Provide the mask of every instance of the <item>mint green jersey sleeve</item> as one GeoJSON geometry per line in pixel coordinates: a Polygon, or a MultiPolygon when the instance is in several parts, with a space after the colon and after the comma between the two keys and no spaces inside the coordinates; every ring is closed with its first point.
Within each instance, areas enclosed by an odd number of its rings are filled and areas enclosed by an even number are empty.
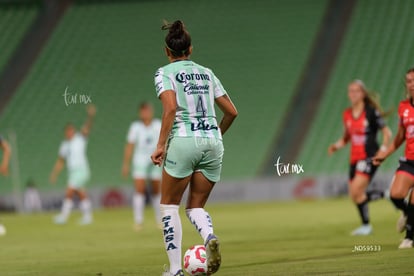
{"type": "Polygon", "coordinates": [[[168,90],[173,90],[175,91],[174,83],[170,77],[170,76],[167,75],[164,69],[165,68],[159,68],[155,74],[155,86],[158,99],[162,93],[168,90]]]}
{"type": "Polygon", "coordinates": [[[214,98],[218,98],[227,94],[227,93],[220,81],[213,73],[214,77],[214,84],[215,82],[214,91],[214,98]]]}

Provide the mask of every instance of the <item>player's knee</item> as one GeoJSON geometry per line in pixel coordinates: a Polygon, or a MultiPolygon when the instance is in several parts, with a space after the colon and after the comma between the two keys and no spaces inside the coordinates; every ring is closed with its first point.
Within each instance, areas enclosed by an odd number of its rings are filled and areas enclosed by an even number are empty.
{"type": "Polygon", "coordinates": [[[350,193],[349,193],[352,200],[356,203],[360,201],[360,200],[364,195],[364,191],[355,187],[350,189],[350,193]]]}
{"type": "Polygon", "coordinates": [[[401,189],[401,187],[394,187],[396,186],[392,187],[391,191],[390,192],[390,197],[393,198],[399,199],[404,198],[405,198],[408,192],[408,191],[404,190],[406,189],[401,189]]]}
{"type": "Polygon", "coordinates": [[[168,195],[162,195],[161,198],[160,202],[161,204],[170,205],[179,205],[181,201],[181,197],[168,195]]]}

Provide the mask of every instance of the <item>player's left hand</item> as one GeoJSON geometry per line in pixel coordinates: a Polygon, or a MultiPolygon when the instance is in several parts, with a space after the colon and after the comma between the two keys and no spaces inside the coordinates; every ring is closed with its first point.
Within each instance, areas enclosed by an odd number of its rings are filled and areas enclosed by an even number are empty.
{"type": "Polygon", "coordinates": [[[165,147],[163,146],[164,147],[157,146],[156,150],[154,152],[151,156],[151,159],[154,165],[161,166],[163,162],[165,154],[165,147]]]}

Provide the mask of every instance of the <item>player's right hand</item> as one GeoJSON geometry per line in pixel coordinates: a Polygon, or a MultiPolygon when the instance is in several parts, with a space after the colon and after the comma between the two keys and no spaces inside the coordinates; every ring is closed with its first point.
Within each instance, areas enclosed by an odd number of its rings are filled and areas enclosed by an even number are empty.
{"type": "Polygon", "coordinates": [[[333,153],[337,151],[337,146],[336,148],[335,144],[331,144],[328,148],[328,155],[332,155],[333,153]]]}
{"type": "Polygon", "coordinates": [[[151,156],[151,159],[154,165],[161,166],[163,162],[165,154],[165,147],[157,147],[157,148],[151,156]]]}
{"type": "Polygon", "coordinates": [[[385,159],[386,158],[384,154],[382,152],[378,152],[380,153],[376,153],[378,154],[372,158],[372,164],[376,166],[382,165],[381,164],[385,159]]]}
{"type": "Polygon", "coordinates": [[[87,107],[87,114],[92,117],[94,117],[96,114],[96,106],[93,104],[89,104],[87,107]]]}

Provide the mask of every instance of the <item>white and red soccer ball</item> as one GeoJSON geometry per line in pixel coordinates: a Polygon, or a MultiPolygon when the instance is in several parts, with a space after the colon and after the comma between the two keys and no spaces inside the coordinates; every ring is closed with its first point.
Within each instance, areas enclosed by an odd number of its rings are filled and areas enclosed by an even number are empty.
{"type": "Polygon", "coordinates": [[[190,275],[197,276],[207,275],[207,259],[205,247],[202,245],[195,245],[190,248],[185,252],[184,257],[184,268],[186,272],[190,275]]]}

